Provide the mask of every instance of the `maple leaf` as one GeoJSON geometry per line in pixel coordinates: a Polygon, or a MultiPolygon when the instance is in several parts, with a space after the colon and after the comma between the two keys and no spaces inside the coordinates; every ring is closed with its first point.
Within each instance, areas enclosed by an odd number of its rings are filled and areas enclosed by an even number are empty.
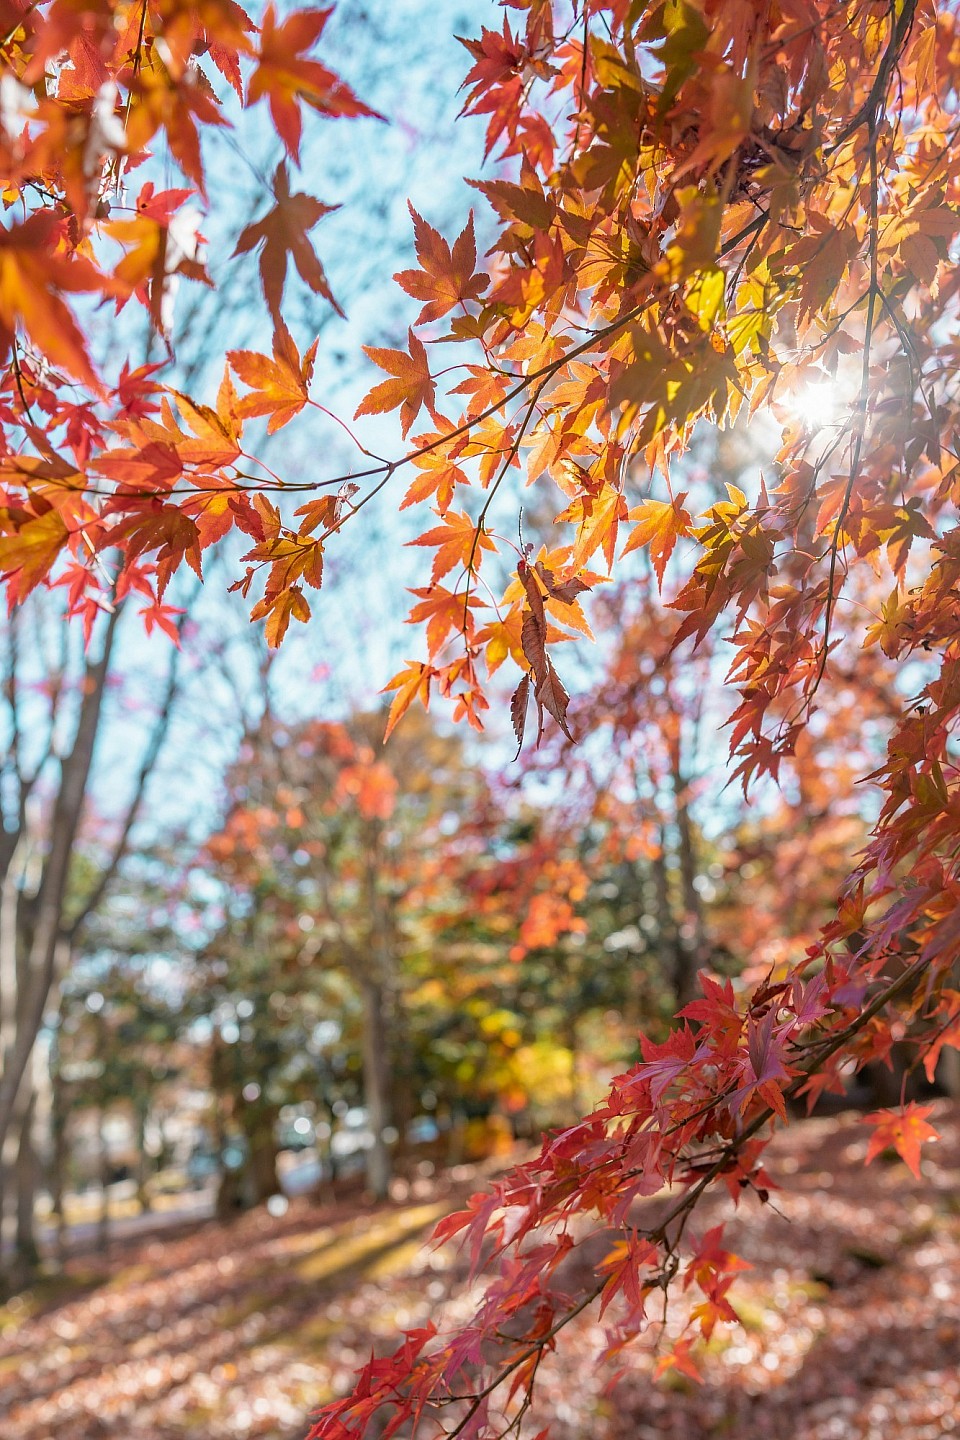
{"type": "Polygon", "coordinates": [[[415,698],[420,700],[425,710],[429,708],[430,687],[432,679],[439,673],[431,666],[417,661],[408,661],[405,669],[397,674],[384,688],[384,692],[396,691],[390,710],[384,737],[386,741],[415,698]]]}
{"type": "Polygon", "coordinates": [[[484,530],[478,527],[466,512],[448,512],[442,517],[443,523],[427,531],[407,544],[416,546],[437,547],[431,574],[433,584],[459,565],[465,569],[470,565],[475,571],[479,566],[482,552],[496,550],[496,544],[484,530]]]}
{"type": "MultiPolygon", "coordinates": [[[[179,411],[196,438],[185,437],[176,441],[176,450],[181,462],[218,468],[231,465],[240,457],[239,428],[234,408],[235,394],[230,387],[221,386],[218,396],[218,409],[199,403],[181,392],[171,390],[169,394],[176,399],[179,411]]],[[[168,419],[167,430],[173,434],[172,417],[167,416],[167,401],[163,400],[163,414],[168,419]]]]}
{"type": "Polygon", "coordinates": [[[144,622],[145,631],[148,636],[157,628],[167,635],[179,650],[181,643],[181,631],[175,618],[185,613],[181,607],[176,607],[156,601],[140,609],[139,614],[144,622]]]}
{"type": "Polygon", "coordinates": [[[530,674],[525,674],[519,683],[511,699],[510,709],[511,721],[518,744],[518,755],[522,748],[525,729],[530,687],[530,674]]]}
{"type": "Polygon", "coordinates": [[[274,593],[267,595],[255,605],[251,613],[251,621],[266,618],[265,635],[268,645],[272,648],[278,648],[287,631],[290,619],[294,618],[304,623],[310,618],[310,607],[299,586],[294,585],[274,593]]]}
{"type": "Polygon", "coordinates": [[[688,1068],[696,1052],[696,1041],[692,1031],[686,1026],[673,1031],[662,1044],[658,1044],[644,1035],[640,1037],[641,1044],[642,1062],[635,1072],[637,1081],[648,1086],[652,1100],[656,1103],[661,1100],[671,1085],[681,1077],[688,1068]]]}
{"type": "MultiPolygon", "coordinates": [[[[18,603],[48,575],[67,542],[69,530],[60,512],[53,507],[43,514],[28,518],[11,534],[0,535],[0,576],[8,580],[8,602],[11,608],[18,603]]],[[[0,509],[0,524],[4,518],[0,509]]]]}
{"type": "Polygon", "coordinates": [[[295,581],[303,580],[313,587],[319,589],[322,582],[323,566],[323,540],[314,540],[293,535],[284,530],[280,535],[266,538],[242,559],[270,563],[270,571],[265,588],[265,598],[270,599],[293,586],[295,581]]]}
{"type": "MultiPolygon", "coordinates": [[[[557,723],[565,736],[572,742],[574,737],[567,720],[569,697],[552,662],[548,660],[546,669],[535,685],[534,696],[540,706],[550,714],[557,723]]],[[[542,734],[542,718],[540,730],[542,734]]]]}
{"type": "Polygon", "coordinates": [[[890,522],[877,527],[886,544],[894,574],[902,574],[914,539],[920,537],[930,539],[935,538],[935,533],[921,510],[922,502],[919,497],[912,497],[907,504],[896,508],[890,522]]]}
{"type": "Polygon", "coordinates": [[[319,294],[342,316],[343,312],[331,292],[322,266],[308,238],[308,232],[326,215],[337,209],[304,192],[291,193],[286,165],[281,162],[275,173],[273,185],[275,206],[258,220],[246,226],[240,235],[234,251],[235,255],[247,253],[260,247],[259,269],[263,293],[276,329],[285,329],[280,312],[289,259],[292,258],[298,273],[313,292],[319,294]]]}
{"type": "Polygon", "coordinates": [[[144,152],[148,143],[158,130],[164,130],[173,157],[201,194],[205,195],[204,173],[198,124],[217,128],[227,123],[218,110],[219,102],[203,71],[193,66],[178,67],[168,47],[164,53],[157,45],[148,46],[140,46],[138,68],[130,77],[130,105],[126,120],[126,148],[132,152],[144,152]]]}
{"type": "Polygon", "coordinates": [[[879,644],[884,654],[894,660],[909,636],[912,614],[910,606],[901,602],[899,586],[895,586],[886,600],[881,603],[881,619],[867,628],[864,639],[865,646],[879,644]]]}
{"type": "Polygon", "coordinates": [[[538,746],[543,734],[543,716],[544,710],[554,718],[568,739],[574,740],[567,721],[569,697],[547,652],[548,633],[544,598],[536,572],[522,560],[517,573],[527,595],[527,607],[523,613],[520,636],[523,653],[530,665],[534,680],[534,695],[538,708],[538,746]]]}
{"type": "Polygon", "coordinates": [[[309,398],[309,384],[312,377],[318,342],[314,342],[302,359],[286,327],[280,324],[274,331],[272,359],[252,351],[229,351],[226,358],[242,382],[252,389],[238,401],[237,413],[244,417],[268,415],[267,432],[273,434],[301,412],[309,398]]]}
{"type": "Polygon", "coordinates": [[[178,507],[151,501],[137,506],[134,512],[109,530],[105,537],[105,544],[122,544],[129,559],[135,559],[141,555],[156,550],[157,596],[161,601],[170,578],[184,558],[198,576],[202,578],[199,529],[193,518],[178,507]]]}
{"type": "Polygon", "coordinates": [[[578,527],[573,549],[572,562],[574,570],[580,569],[598,548],[602,548],[608,567],[612,568],[619,524],[627,515],[626,503],[617,485],[603,484],[596,493],[586,492],[578,496],[556,518],[558,522],[571,522],[578,527]]]}
{"type": "Polygon", "coordinates": [[[743,1019],[737,1009],[732,984],[729,979],[721,983],[712,979],[706,971],[700,971],[698,978],[705,998],[692,1001],[678,1011],[677,1018],[691,1019],[700,1022],[708,1031],[712,1031],[721,1042],[735,1044],[741,1033],[743,1019]]]}
{"type": "Polygon", "coordinates": [[[727,1299],[724,1292],[730,1282],[725,1282],[709,1290],[705,1300],[692,1307],[691,1320],[699,1323],[703,1339],[709,1339],[718,1322],[739,1323],[740,1317],[727,1299]]]}
{"type": "Polygon", "coordinates": [[[747,1025],[748,1058],[743,1065],[745,1083],[731,1096],[731,1108],[738,1114],[755,1092],[782,1118],[786,1119],[786,1105],[780,1081],[787,1080],[796,1071],[785,1064],[783,1056],[788,1033],[786,1026],[777,1026],[777,1009],[774,1004],[760,1020],[749,1016],[747,1025]]]}
{"type": "Polygon", "coordinates": [[[122,309],[130,292],[135,292],[142,298],[158,331],[162,329],[163,300],[169,289],[169,276],[179,273],[210,283],[202,266],[177,248],[169,245],[171,220],[178,209],[194,192],[186,189],[170,189],[156,194],[153,182],[146,182],[137,198],[135,218],[110,220],[102,223],[101,230],[125,249],[125,254],[114,268],[113,278],[124,289],[117,299],[117,310],[122,309]]]}
{"type": "Polygon", "coordinates": [[[491,676],[508,657],[512,657],[521,666],[523,662],[522,637],[523,610],[520,604],[513,604],[505,614],[487,621],[477,635],[477,643],[485,646],[485,658],[488,672],[491,676]]]}
{"type": "Polygon", "coordinates": [[[545,674],[548,663],[546,648],[546,631],[545,616],[542,612],[538,614],[532,607],[524,611],[521,629],[521,647],[535,677],[540,677],[545,674]]]}
{"type": "Polygon", "coordinates": [[[452,630],[463,633],[469,637],[473,629],[472,608],[486,604],[474,594],[467,597],[438,584],[428,587],[412,589],[413,593],[421,602],[412,608],[406,623],[420,623],[426,621],[428,652],[430,659],[434,657],[452,630]]]}
{"type": "Polygon", "coordinates": [[[568,606],[575,603],[577,596],[590,590],[591,584],[581,576],[574,575],[562,581],[558,581],[555,575],[542,560],[538,560],[533,567],[536,573],[542,581],[549,597],[568,606]]]}
{"type": "Polygon", "coordinates": [[[226,482],[223,487],[206,490],[184,500],[182,506],[184,513],[190,514],[197,525],[200,549],[204,549],[222,539],[238,521],[238,497],[232,493],[232,488],[226,482]]]}
{"type": "Polygon", "coordinates": [[[920,1105],[915,1102],[910,1102],[899,1111],[887,1109],[874,1112],[864,1117],[865,1121],[875,1127],[868,1144],[866,1159],[867,1165],[886,1149],[893,1148],[904,1161],[917,1180],[921,1179],[920,1160],[921,1145],[925,1141],[939,1139],[938,1132],[928,1123],[926,1117],[933,1112],[933,1105],[920,1105]]]}
{"type": "Polygon", "coordinates": [[[694,1252],[689,1260],[684,1278],[684,1288],[688,1288],[694,1281],[703,1289],[708,1292],[716,1282],[718,1275],[724,1274],[733,1275],[753,1268],[750,1263],[725,1248],[720,1244],[724,1231],[723,1225],[718,1225],[707,1231],[700,1242],[694,1244],[694,1252]]]}
{"type": "Polygon", "coordinates": [[[435,396],[435,383],[430,374],[426,350],[411,328],[408,332],[408,351],[377,347],[363,346],[364,351],[379,367],[395,377],[375,385],[357,408],[354,418],[387,412],[400,407],[401,435],[406,436],[419,411],[425,406],[432,416],[435,396]]]}
{"type": "Polygon", "coordinates": [[[458,484],[465,485],[469,483],[466,473],[443,454],[442,450],[438,448],[423,455],[414,456],[413,465],[422,472],[411,483],[399,508],[403,509],[426,500],[435,500],[438,512],[443,516],[449,508],[458,484]]]}
{"type": "Polygon", "coordinates": [[[463,438],[452,434],[455,427],[441,415],[438,419],[439,429],[435,432],[427,432],[413,437],[411,461],[414,467],[421,472],[411,483],[400,505],[401,510],[424,500],[433,499],[441,516],[448,510],[457,485],[469,485],[467,473],[455,462],[463,446],[463,438]]]}
{"type": "Polygon", "coordinates": [[[63,224],[52,212],[38,212],[7,228],[0,226],[0,346],[7,351],[14,341],[17,325],[21,324],[40,352],[55,365],[60,365],[72,375],[99,390],[99,381],[91,365],[83,333],[62,296],[63,292],[96,291],[111,293],[113,284],[88,259],[67,252],[63,224]]]}
{"type": "Polygon", "coordinates": [[[264,13],[256,66],[248,83],[247,102],[250,106],[267,97],[275,128],[291,157],[298,162],[302,129],[301,102],[324,116],[384,118],[363,103],[341,79],[319,61],[304,57],[319,39],[334,8],[295,11],[278,25],[276,6],[271,3],[264,13]]]}
{"type": "Polygon", "coordinates": [[[639,506],[629,511],[628,518],[636,524],[621,552],[621,558],[640,547],[648,546],[652,563],[657,577],[658,587],[662,590],[664,571],[679,538],[690,533],[691,517],[682,505],[687,493],[683,492],[674,499],[664,502],[648,499],[639,506]]]}
{"type": "Polygon", "coordinates": [[[693,1343],[691,1339],[679,1339],[668,1352],[659,1358],[653,1372],[653,1379],[657,1380],[670,1370],[674,1369],[701,1384],[703,1378],[690,1355],[690,1351],[693,1343]]]}
{"type": "Polygon", "coordinates": [[[633,1324],[642,1319],[647,1291],[643,1283],[642,1275],[645,1265],[654,1268],[659,1254],[655,1245],[646,1240],[633,1236],[629,1238],[616,1241],[610,1251],[596,1267],[596,1273],[608,1277],[603,1289],[599,1313],[601,1318],[618,1292],[622,1292],[627,1303],[633,1324]]]}
{"type": "Polygon", "coordinates": [[[419,325],[440,319],[464,301],[478,299],[487,285],[487,277],[476,273],[476,249],[472,211],[467,224],[452,249],[442,235],[424,220],[410,203],[409,209],[414,222],[416,252],[421,269],[400,271],[395,278],[408,295],[425,302],[414,323],[419,325]]]}
{"type": "Polygon", "coordinates": [[[345,515],[352,513],[351,501],[358,491],[358,485],[348,481],[343,484],[335,495],[328,494],[307,502],[295,510],[295,515],[302,518],[299,533],[302,537],[322,527],[324,537],[333,532],[340,526],[345,515]]]}

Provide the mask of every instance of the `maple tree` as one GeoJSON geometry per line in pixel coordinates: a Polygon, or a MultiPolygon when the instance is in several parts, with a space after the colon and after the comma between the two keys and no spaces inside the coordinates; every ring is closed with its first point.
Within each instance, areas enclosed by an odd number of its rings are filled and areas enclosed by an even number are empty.
{"type": "MultiPolygon", "coordinates": [[[[358,714],[338,723],[284,719],[269,705],[245,734],[239,757],[229,772],[224,823],[207,842],[202,874],[220,879],[222,916],[205,947],[206,992],[242,995],[247,1007],[248,1048],[235,1064],[234,1090],[254,1075],[262,1092],[254,1106],[235,1097],[234,1111],[244,1125],[257,1126],[261,1145],[268,1146],[283,1060],[291,1046],[283,1031],[303,1027],[315,990],[315,1010],[329,1018],[337,991],[342,1028],[349,1024],[360,1095],[368,1111],[372,1143],[366,1153],[368,1189],[383,1199],[392,1166],[385,1130],[404,1131],[411,1117],[411,1029],[407,1012],[420,955],[428,950],[427,972],[436,974],[437,956],[432,952],[433,912],[443,915],[452,904],[446,854],[459,849],[462,818],[483,778],[464,764],[459,736],[438,734],[427,716],[408,726],[384,755],[377,752],[383,717],[358,714]],[[285,1022],[284,994],[291,998],[285,1022]]],[[[275,1183],[257,1196],[264,1199],[277,1189],[275,1183]]]]}
{"type": "MultiPolygon", "coordinates": [[[[647,556],[673,626],[670,647],[727,644],[731,777],[747,791],[766,776],[787,783],[838,666],[886,656],[902,673],[885,754],[867,775],[879,798],[877,821],[828,921],[808,946],[741,992],[707,973],[665,1042],[643,1041],[643,1063],[616,1078],[604,1102],[439,1232],[466,1235],[491,1277],[474,1317],[450,1337],[425,1326],[362,1370],[355,1390],[319,1419],[317,1437],[357,1436],[384,1407],[388,1435],[412,1418],[467,1437],[507,1434],[524,1420],[540,1364],[570,1320],[596,1302],[612,1354],[653,1324],[651,1300],[677,1274],[705,1298],[665,1364],[695,1370],[694,1338],[716,1325],[737,1262],[714,1231],[685,1251],[689,1218],[710,1186],[765,1199],[764,1138],[795,1100],[841,1085],[841,1067],[885,1058],[896,1033],[910,1033],[918,1059],[959,1034],[951,973],[958,956],[956,725],[960,708],[957,404],[957,6],[932,0],[508,0],[502,28],[467,40],[466,112],[483,118],[496,173],[475,183],[482,211],[449,241],[414,213],[417,264],[397,278],[421,309],[401,346],[367,347],[379,376],[353,418],[398,412],[402,446],[385,461],[355,432],[359,460],[349,475],[285,479],[247,449],[246,423],[264,416],[274,431],[323,406],[311,391],[316,354],[283,323],[283,295],[291,263],[314,293],[330,294],[309,236],[326,203],[294,188],[304,107],[331,117],[370,113],[313,53],[327,12],[266,13],[257,27],[234,2],[80,5],[52,0],[10,13],[3,49],[18,121],[2,135],[6,194],[18,209],[0,237],[0,341],[5,349],[0,567],[13,606],[39,585],[64,585],[81,620],[141,586],[162,618],[170,577],[236,528],[251,540],[239,589],[274,646],[309,613],[328,547],[382,490],[433,512],[414,543],[434,554],[411,615],[426,648],[391,681],[390,731],[410,707],[439,695],[476,728],[489,706],[486,677],[513,669],[512,722],[522,745],[531,701],[538,733],[575,734],[560,659],[565,641],[590,630],[584,601],[613,567],[647,556]],[[201,133],[264,97],[287,158],[275,172],[268,211],[237,235],[239,254],[258,251],[274,353],[231,352],[213,405],[173,389],[152,366],[101,373],[84,335],[87,295],[122,306],[135,297],[172,346],[168,299],[174,279],[205,280],[194,229],[177,223],[187,192],[129,180],[152,145],[205,197],[201,133]],[[697,425],[778,417],[783,441],[769,476],[697,499],[683,467],[697,425]],[[588,1230],[620,1233],[589,1285],[567,1293],[564,1267],[588,1230]],[[524,475],[558,527],[544,545],[516,525],[512,479],[524,475]],[[633,1200],[679,1186],[655,1224],[633,1224],[633,1200]],[[483,263],[474,236],[495,232],[483,263]]],[[[913,1109],[876,1127],[915,1166],[928,1123],[913,1109]]]]}

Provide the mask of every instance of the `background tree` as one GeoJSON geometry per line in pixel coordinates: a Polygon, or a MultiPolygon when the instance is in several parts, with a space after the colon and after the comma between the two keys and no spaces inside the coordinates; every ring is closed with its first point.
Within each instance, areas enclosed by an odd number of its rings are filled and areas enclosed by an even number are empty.
{"type": "Polygon", "coordinates": [[[169,651],[154,707],[132,768],[124,808],[101,828],[103,842],[91,851],[87,791],[109,689],[120,680],[113,657],[123,604],[119,603],[89,632],[85,651],[82,634],[65,626],[65,611],[55,595],[37,598],[11,615],[5,648],[3,781],[4,826],[0,836],[0,959],[0,1011],[4,1064],[0,1090],[0,1143],[3,1147],[2,1194],[14,1195],[6,1177],[18,1174],[17,1241],[19,1280],[35,1261],[32,1220],[36,1173],[33,1132],[34,1088],[31,1073],[36,1042],[48,1006],[52,1003],[84,926],[100,905],[122,861],[146,798],[148,783],[166,737],[178,692],[178,651],[169,651]],[[88,845],[84,863],[78,868],[78,845],[88,845]]]}
{"type": "MultiPolygon", "coordinates": [[[[368,1156],[368,1183],[374,1195],[384,1195],[389,1177],[389,1151],[383,1132],[410,1119],[410,1101],[400,1080],[406,1048],[403,968],[406,951],[417,944],[418,913],[432,902],[428,858],[454,830],[478,780],[464,765],[459,738],[439,735],[427,722],[411,729],[381,760],[372,747],[383,721],[377,715],[355,716],[343,723],[284,721],[268,707],[245,739],[239,759],[228,775],[224,828],[208,842],[209,855],[229,885],[222,918],[207,949],[226,986],[237,988],[262,1014],[277,984],[293,997],[315,982],[321,1009],[323,993],[353,993],[360,1015],[363,1091],[373,1140],[368,1156]]],[[[251,1062],[269,1072],[268,1052],[251,1023],[251,1062]]]]}

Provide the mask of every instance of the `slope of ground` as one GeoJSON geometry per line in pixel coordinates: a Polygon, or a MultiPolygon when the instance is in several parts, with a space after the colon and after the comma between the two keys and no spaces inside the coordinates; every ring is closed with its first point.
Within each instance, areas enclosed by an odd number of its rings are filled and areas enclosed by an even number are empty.
{"type": "MultiPolygon", "coordinates": [[[[310,1410],[343,1387],[371,1348],[439,1310],[461,1282],[458,1258],[429,1251],[422,1243],[436,1219],[479,1183],[478,1176],[459,1172],[438,1184],[424,1180],[403,1199],[379,1208],[294,1202],[281,1219],[257,1212],[222,1228],[212,1224],[119,1245],[106,1268],[87,1256],[71,1261],[64,1276],[0,1308],[0,1437],[4,1440],[183,1440],[194,1435],[209,1440],[290,1440],[305,1433],[310,1410]]],[[[652,1354],[634,1354],[612,1393],[591,1362],[601,1334],[589,1320],[577,1326],[543,1374],[541,1416],[552,1413],[563,1440],[641,1440],[735,1436],[740,1440],[868,1440],[894,1436],[931,1440],[960,1430],[960,1111],[942,1103],[933,1117],[944,1139],[927,1150],[921,1183],[899,1161],[863,1168],[867,1131],[854,1115],[803,1123],[776,1140],[770,1168],[782,1186],[767,1207],[748,1200],[731,1223],[730,1241],[755,1268],[740,1279],[733,1297],[744,1327],[718,1326],[703,1363],[704,1386],[679,1378],[651,1386],[652,1354]]],[[[719,1197],[697,1222],[701,1230],[729,1212],[719,1197]]]]}

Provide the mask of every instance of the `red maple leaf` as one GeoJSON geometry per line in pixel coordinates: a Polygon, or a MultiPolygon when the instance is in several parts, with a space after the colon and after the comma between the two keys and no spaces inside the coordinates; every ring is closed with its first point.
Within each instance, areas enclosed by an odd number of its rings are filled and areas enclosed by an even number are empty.
{"type": "Polygon", "coordinates": [[[938,1133],[925,1119],[934,1110],[932,1105],[919,1105],[915,1102],[911,1102],[898,1111],[889,1109],[877,1111],[865,1117],[865,1121],[875,1127],[867,1148],[866,1160],[867,1164],[886,1149],[894,1148],[917,1179],[920,1179],[920,1152],[923,1141],[939,1139],[938,1133]]]}
{"type": "Polygon", "coordinates": [[[276,6],[269,4],[264,15],[256,68],[250,78],[247,96],[249,106],[267,97],[275,128],[291,157],[298,162],[302,127],[300,105],[305,104],[325,116],[384,118],[363,103],[339,77],[319,61],[307,58],[306,53],[318,42],[333,9],[295,11],[278,26],[276,6]]]}
{"type": "Polygon", "coordinates": [[[441,318],[463,301],[478,299],[488,284],[486,275],[475,273],[477,260],[472,211],[468,222],[452,249],[442,235],[420,216],[411,204],[409,208],[414,221],[416,252],[421,269],[401,271],[394,277],[409,295],[425,302],[415,323],[419,325],[441,318]]]}
{"type": "Polygon", "coordinates": [[[286,164],[280,163],[274,175],[275,206],[260,219],[246,226],[237,241],[234,254],[243,254],[260,247],[259,268],[264,296],[277,329],[283,325],[280,310],[289,260],[292,259],[301,277],[314,293],[320,294],[339,314],[343,314],[329,287],[323,267],[308,238],[308,233],[325,215],[339,207],[327,205],[305,192],[291,194],[286,164]]]}

